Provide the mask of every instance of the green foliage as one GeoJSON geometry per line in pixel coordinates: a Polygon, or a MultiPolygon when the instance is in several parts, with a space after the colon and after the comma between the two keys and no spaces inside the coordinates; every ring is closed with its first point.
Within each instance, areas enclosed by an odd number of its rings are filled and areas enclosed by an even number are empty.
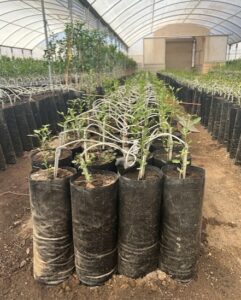
{"type": "Polygon", "coordinates": [[[88,169],[88,166],[91,165],[91,158],[86,159],[85,160],[81,154],[77,155],[76,155],[74,160],[71,162],[74,163],[82,172],[82,173],[84,176],[87,183],[91,183],[92,181],[92,177],[88,169]]]}
{"type": "Polygon", "coordinates": [[[195,117],[191,115],[184,115],[182,116],[178,115],[177,117],[179,122],[180,123],[182,127],[181,132],[184,138],[185,142],[189,142],[187,140],[188,135],[193,131],[195,130],[194,126],[200,122],[201,118],[199,117],[195,117]]]}
{"type": "Polygon", "coordinates": [[[65,28],[65,37],[59,40],[54,40],[51,42],[51,46],[48,53],[46,53],[46,57],[50,58],[53,61],[59,60],[65,64],[65,71],[72,73],[80,73],[93,71],[98,74],[104,72],[112,72],[115,67],[120,67],[123,69],[136,69],[136,63],[130,58],[118,50],[116,46],[107,43],[107,37],[104,33],[97,30],[90,30],[85,27],[83,23],[76,22],[73,24],[67,24],[65,28]]]}
{"type": "Polygon", "coordinates": [[[46,150],[50,149],[51,134],[51,130],[50,132],[49,127],[51,125],[44,125],[39,129],[34,130],[34,136],[37,137],[40,143],[41,150],[46,150]]]}
{"type": "Polygon", "coordinates": [[[51,62],[53,74],[56,75],[60,74],[62,75],[67,73],[69,75],[77,73],[77,74],[93,72],[99,74],[106,72],[112,72],[115,68],[125,70],[135,70],[136,66],[136,62],[120,51],[118,50],[116,46],[112,45],[107,42],[107,36],[103,33],[97,30],[90,30],[85,27],[83,23],[77,22],[73,24],[66,24],[64,38],[56,39],[56,36],[52,36],[49,43],[49,50],[45,52],[45,59],[39,60],[28,58],[11,58],[4,56],[0,56],[0,76],[6,78],[29,77],[48,76],[48,60],[51,62]]]}
{"type": "Polygon", "coordinates": [[[49,125],[45,125],[41,128],[37,130],[34,130],[34,136],[38,138],[40,142],[40,148],[43,155],[43,162],[42,164],[45,170],[46,169],[47,170],[48,178],[50,178],[53,176],[53,172],[54,170],[52,165],[50,164],[49,163],[49,158],[52,154],[50,148],[51,150],[50,143],[52,138],[51,135],[52,134],[50,130],[49,129],[49,125]]]}

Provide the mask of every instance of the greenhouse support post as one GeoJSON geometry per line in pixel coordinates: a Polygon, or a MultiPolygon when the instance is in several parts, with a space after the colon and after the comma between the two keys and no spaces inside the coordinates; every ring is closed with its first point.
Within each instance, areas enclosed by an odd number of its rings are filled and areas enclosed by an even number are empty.
{"type": "MultiPolygon", "coordinates": [[[[41,4],[43,20],[44,26],[45,40],[47,52],[48,52],[49,48],[49,42],[48,38],[47,23],[46,15],[45,11],[44,0],[41,0],[41,4]]],[[[52,88],[53,84],[52,77],[52,70],[50,58],[48,56],[48,66],[49,80],[51,88],[52,88]]]]}

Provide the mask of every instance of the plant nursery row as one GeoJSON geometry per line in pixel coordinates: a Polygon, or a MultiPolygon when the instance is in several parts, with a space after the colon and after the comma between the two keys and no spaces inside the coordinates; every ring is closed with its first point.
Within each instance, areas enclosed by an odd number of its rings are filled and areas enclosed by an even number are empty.
{"type": "Polygon", "coordinates": [[[68,278],[75,270],[80,281],[88,285],[98,285],[103,283],[116,273],[133,278],[139,278],[159,268],[180,281],[189,281],[196,275],[199,254],[205,173],[203,169],[192,165],[192,159],[190,151],[190,133],[201,118],[186,113],[179,104],[172,91],[154,75],[147,73],[140,73],[127,79],[124,84],[99,97],[81,97],[70,102],[64,110],[60,110],[62,119],[56,129],[50,121],[35,131],[31,138],[40,146],[31,156],[32,170],[30,174],[30,197],[33,225],[33,266],[34,276],[37,281],[47,284],[57,284],[68,278]]]}
{"type": "Polygon", "coordinates": [[[241,110],[240,101],[241,97],[239,84],[236,80],[239,78],[235,74],[231,75],[232,79],[233,80],[221,78],[214,72],[206,76],[198,75],[194,78],[188,78],[184,75],[183,77],[175,73],[159,74],[159,78],[163,79],[166,83],[174,88],[176,96],[178,99],[184,102],[188,112],[193,114],[197,114],[201,119],[201,123],[211,134],[213,139],[224,145],[229,153],[230,158],[233,159],[236,165],[241,165],[241,110]],[[215,77],[217,80],[208,80],[209,77],[215,77]]]}

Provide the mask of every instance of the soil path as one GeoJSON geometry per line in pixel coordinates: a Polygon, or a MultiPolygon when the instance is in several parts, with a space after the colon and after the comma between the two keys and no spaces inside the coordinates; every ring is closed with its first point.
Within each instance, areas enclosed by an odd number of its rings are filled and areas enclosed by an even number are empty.
{"type": "Polygon", "coordinates": [[[225,149],[212,140],[209,135],[204,129],[200,127],[200,134],[192,134],[192,146],[193,164],[206,168],[206,182],[203,218],[202,247],[200,257],[198,275],[193,281],[185,285],[176,282],[171,279],[161,272],[154,272],[142,279],[132,280],[122,276],[115,276],[103,286],[90,288],[80,284],[74,275],[70,280],[56,287],[48,287],[35,283],[32,276],[32,244],[30,211],[28,193],[29,153],[19,160],[17,164],[0,173],[0,299],[44,299],[80,299],[95,300],[134,299],[138,300],[171,299],[232,299],[237,300],[241,299],[241,167],[236,167],[229,158],[225,149]]]}

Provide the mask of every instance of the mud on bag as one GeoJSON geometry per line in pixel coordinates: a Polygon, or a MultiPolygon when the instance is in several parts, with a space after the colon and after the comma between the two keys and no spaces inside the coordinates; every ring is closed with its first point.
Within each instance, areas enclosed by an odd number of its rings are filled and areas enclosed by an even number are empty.
{"type": "Polygon", "coordinates": [[[51,285],[60,283],[69,277],[72,273],[74,269],[74,254],[72,238],[72,230],[71,209],[69,180],[75,171],[70,168],[64,178],[48,179],[39,177],[39,175],[48,172],[48,170],[39,170],[31,173],[30,178],[30,200],[33,224],[33,266],[34,278],[39,282],[51,285]]]}
{"type": "Polygon", "coordinates": [[[146,180],[141,180],[133,179],[132,175],[128,173],[120,177],[119,200],[119,229],[118,252],[118,272],[123,275],[133,278],[136,278],[144,276],[148,273],[153,271],[158,268],[159,245],[160,217],[161,194],[162,184],[162,172],[157,167],[146,167],[146,180]]]}
{"type": "Polygon", "coordinates": [[[71,181],[71,201],[72,207],[73,233],[75,256],[75,263],[77,276],[82,283],[92,286],[101,284],[110,278],[112,274],[116,271],[117,261],[117,204],[118,182],[118,176],[114,172],[97,170],[92,172],[93,179],[96,174],[110,177],[110,183],[106,185],[95,186],[91,188],[80,185],[81,179],[80,174],[75,175],[71,181]]]}
{"type": "Polygon", "coordinates": [[[179,179],[178,176],[173,176],[173,170],[176,166],[165,166],[162,170],[164,174],[164,181],[162,206],[161,229],[160,258],[160,269],[165,272],[171,275],[175,278],[181,281],[188,281],[196,274],[196,266],[199,255],[201,233],[202,209],[204,189],[205,173],[204,169],[196,167],[189,167],[186,179],[179,179]]]}

